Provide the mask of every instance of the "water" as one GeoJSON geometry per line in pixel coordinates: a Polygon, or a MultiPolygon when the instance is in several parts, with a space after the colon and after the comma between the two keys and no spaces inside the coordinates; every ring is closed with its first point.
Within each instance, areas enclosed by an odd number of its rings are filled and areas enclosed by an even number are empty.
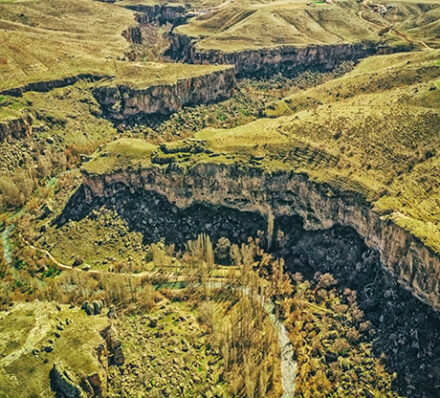
{"type": "Polygon", "coordinates": [[[11,234],[15,227],[15,224],[11,224],[1,233],[1,237],[4,253],[4,257],[8,265],[11,265],[13,261],[12,252],[12,250],[9,238],[11,234]]]}

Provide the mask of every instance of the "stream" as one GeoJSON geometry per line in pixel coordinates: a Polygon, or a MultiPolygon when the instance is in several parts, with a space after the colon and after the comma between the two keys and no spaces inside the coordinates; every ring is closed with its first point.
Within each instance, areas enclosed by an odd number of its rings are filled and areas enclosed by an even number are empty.
{"type": "Polygon", "coordinates": [[[1,239],[3,247],[4,255],[4,257],[8,265],[11,265],[13,261],[12,255],[12,251],[9,239],[10,236],[15,227],[15,224],[9,224],[1,233],[1,239]]]}

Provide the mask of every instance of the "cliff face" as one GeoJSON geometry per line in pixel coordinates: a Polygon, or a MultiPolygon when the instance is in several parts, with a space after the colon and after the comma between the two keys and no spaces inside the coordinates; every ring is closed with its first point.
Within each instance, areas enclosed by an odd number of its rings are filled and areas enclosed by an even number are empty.
{"type": "Polygon", "coordinates": [[[128,28],[122,32],[122,36],[130,43],[137,44],[141,44],[142,42],[142,34],[141,30],[139,26],[133,26],[128,28]]]}
{"type": "Polygon", "coordinates": [[[325,186],[313,183],[304,176],[289,172],[268,175],[258,171],[247,171],[243,173],[233,166],[206,164],[200,164],[187,173],[169,168],[152,168],[135,172],[120,172],[105,176],[84,175],[85,200],[90,203],[96,198],[111,197],[124,188],[134,192],[139,189],[155,192],[166,197],[168,201],[180,208],[186,208],[195,203],[204,203],[216,206],[223,206],[244,211],[257,212],[265,216],[268,221],[284,216],[300,216],[303,220],[305,230],[314,230],[327,229],[337,225],[351,227],[363,238],[367,246],[379,252],[382,265],[395,276],[399,283],[410,290],[413,295],[432,306],[435,310],[440,310],[440,293],[439,289],[440,271],[440,259],[411,235],[393,223],[382,218],[370,208],[368,204],[353,195],[330,195],[325,186]]]}
{"type": "Polygon", "coordinates": [[[32,131],[32,119],[29,115],[18,118],[6,120],[7,121],[0,122],[0,142],[24,138],[30,135],[32,131]]]}
{"type": "Polygon", "coordinates": [[[171,5],[165,4],[163,5],[129,5],[125,7],[129,9],[137,12],[136,17],[137,21],[141,24],[154,23],[164,24],[169,23],[177,25],[183,23],[185,19],[184,15],[186,11],[186,7],[182,5],[171,5]]]}
{"type": "Polygon", "coordinates": [[[408,48],[393,49],[380,46],[378,43],[369,42],[331,45],[313,45],[300,48],[287,45],[273,48],[252,49],[228,53],[216,49],[206,50],[197,48],[195,39],[178,33],[171,33],[170,38],[170,46],[166,54],[176,60],[182,62],[199,64],[212,63],[235,65],[237,76],[242,77],[269,76],[279,73],[286,75],[294,75],[307,69],[330,70],[344,61],[352,61],[375,54],[382,54],[407,50],[408,48]]]}
{"type": "Polygon", "coordinates": [[[122,85],[97,87],[92,91],[95,97],[108,117],[117,120],[122,120],[139,114],[156,115],[168,115],[180,110],[184,106],[190,106],[215,102],[230,97],[235,87],[235,78],[233,68],[230,68],[200,76],[196,76],[191,78],[178,80],[176,84],[150,86],[144,89],[136,89],[122,85]]]}
{"type": "Polygon", "coordinates": [[[117,339],[116,332],[111,324],[104,329],[100,333],[103,339],[102,343],[98,345],[95,349],[99,361],[102,366],[97,372],[86,375],[80,377],[67,369],[63,363],[54,363],[50,373],[51,389],[56,392],[57,396],[66,397],[84,398],[89,397],[99,397],[106,396],[107,390],[107,373],[109,365],[121,366],[126,361],[122,352],[121,342],[117,339]]]}

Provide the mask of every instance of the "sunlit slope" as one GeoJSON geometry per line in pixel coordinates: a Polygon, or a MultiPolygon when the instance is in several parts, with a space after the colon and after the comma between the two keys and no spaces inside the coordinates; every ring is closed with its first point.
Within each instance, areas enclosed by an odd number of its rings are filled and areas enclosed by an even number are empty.
{"type": "Polygon", "coordinates": [[[187,25],[179,26],[175,32],[196,38],[198,47],[205,50],[213,49],[229,52],[260,48],[274,47],[282,45],[302,46],[358,42],[366,40],[381,42],[394,45],[411,43],[411,37],[401,34],[400,30],[432,44],[438,43],[438,18],[440,11],[440,3],[433,0],[427,5],[408,2],[401,2],[386,9],[384,14],[372,11],[375,7],[371,2],[361,3],[349,0],[338,1],[326,3],[321,1],[290,1],[268,1],[264,2],[248,1],[243,2],[227,1],[189,21],[187,25]],[[385,28],[395,24],[398,32],[385,28]]]}
{"type": "Polygon", "coordinates": [[[129,44],[122,34],[125,29],[135,24],[132,12],[121,7],[92,0],[78,0],[74,2],[63,0],[43,0],[34,2],[18,3],[0,3],[0,90],[23,85],[32,82],[53,80],[83,73],[91,73],[103,75],[112,73],[114,61],[123,57],[129,48],[129,44]]]}

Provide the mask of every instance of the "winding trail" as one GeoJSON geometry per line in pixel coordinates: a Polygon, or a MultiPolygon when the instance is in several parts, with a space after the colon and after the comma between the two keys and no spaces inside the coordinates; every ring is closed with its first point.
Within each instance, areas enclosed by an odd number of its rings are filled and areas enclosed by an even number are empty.
{"type": "MultiPolygon", "coordinates": [[[[407,34],[398,29],[392,24],[387,25],[382,23],[370,20],[363,15],[364,10],[360,10],[358,14],[359,18],[360,18],[366,22],[382,28],[384,29],[383,33],[388,33],[386,32],[393,31],[397,35],[404,39],[406,41],[411,44],[418,44],[426,50],[435,50],[427,44],[423,40],[419,39],[413,39],[407,34]]],[[[365,10],[371,12],[371,6],[374,5],[371,0],[365,0],[361,3],[365,10]]]]}

